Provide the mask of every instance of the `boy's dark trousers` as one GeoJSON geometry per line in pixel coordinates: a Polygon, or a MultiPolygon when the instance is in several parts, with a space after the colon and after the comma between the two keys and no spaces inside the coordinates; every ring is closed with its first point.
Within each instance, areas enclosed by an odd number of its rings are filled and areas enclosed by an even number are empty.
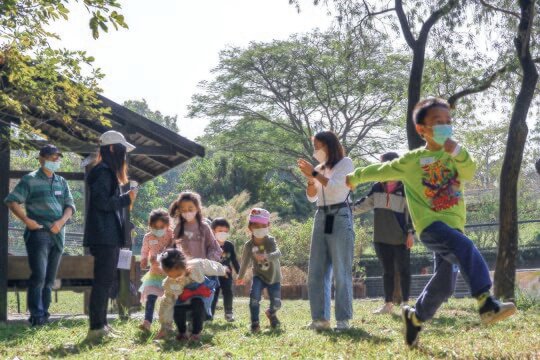
{"type": "Polygon", "coordinates": [[[490,290],[492,284],[487,264],[473,242],[460,231],[452,228],[440,221],[436,221],[426,228],[420,236],[421,241],[427,248],[435,253],[435,269],[432,277],[417,300],[415,307],[416,315],[420,321],[426,321],[432,318],[437,310],[454,292],[457,273],[454,270],[454,264],[458,266],[464,279],[469,286],[472,296],[476,297],[490,290]]]}
{"type": "Polygon", "coordinates": [[[217,303],[219,299],[220,289],[223,293],[224,305],[224,310],[225,314],[233,314],[233,283],[231,277],[219,277],[219,287],[215,291],[214,298],[212,304],[212,314],[214,316],[217,303]]]}
{"type": "Polygon", "coordinates": [[[198,298],[192,298],[190,304],[175,305],[174,310],[174,320],[177,326],[178,330],[180,334],[185,334],[187,330],[187,317],[189,312],[191,315],[191,319],[193,328],[192,333],[193,335],[197,335],[201,333],[203,328],[203,324],[205,320],[207,315],[205,307],[202,299],[198,298]]]}

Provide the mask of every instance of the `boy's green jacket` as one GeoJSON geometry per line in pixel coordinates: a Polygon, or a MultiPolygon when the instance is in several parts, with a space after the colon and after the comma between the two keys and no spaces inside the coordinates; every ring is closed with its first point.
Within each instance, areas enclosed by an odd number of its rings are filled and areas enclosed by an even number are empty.
{"type": "Polygon", "coordinates": [[[411,151],[394,161],[375,164],[365,167],[356,169],[353,173],[349,174],[351,183],[355,186],[360,183],[378,181],[382,182],[396,180],[402,181],[405,185],[405,191],[410,213],[417,233],[421,234],[423,230],[435,221],[441,221],[453,228],[463,231],[466,220],[466,213],[463,195],[463,181],[472,180],[477,166],[465,148],[460,148],[455,157],[442,149],[438,151],[431,151],[422,147],[411,151]]]}

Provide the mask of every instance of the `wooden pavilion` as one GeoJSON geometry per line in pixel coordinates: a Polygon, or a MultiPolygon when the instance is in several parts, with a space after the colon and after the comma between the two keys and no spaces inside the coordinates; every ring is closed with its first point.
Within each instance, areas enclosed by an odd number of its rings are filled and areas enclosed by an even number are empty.
{"type": "MultiPolygon", "coordinates": [[[[130,179],[143,183],[156,177],[196,156],[204,157],[206,151],[203,147],[152,121],[100,95],[102,106],[110,108],[110,114],[106,115],[111,127],[96,121],[80,119],[69,125],[54,119],[29,118],[30,123],[49,139],[28,141],[28,145],[36,149],[47,143],[53,143],[63,151],[75,153],[85,158],[89,158],[97,152],[99,136],[106,131],[115,130],[123,133],[127,140],[138,148],[129,154],[129,171],[130,179]]],[[[8,308],[7,298],[8,280],[21,279],[27,275],[8,258],[9,209],[1,203],[0,208],[0,322],[7,322],[8,308]]],[[[30,171],[16,171],[10,169],[10,126],[21,123],[17,117],[4,114],[0,116],[0,177],[0,199],[3,200],[9,193],[10,179],[18,179],[30,171]]],[[[87,278],[87,274],[78,276],[79,267],[74,264],[82,264],[88,257],[64,256],[60,270],[67,277],[72,279],[87,278]]],[[[65,179],[83,181],[90,168],[86,166],[85,171],[77,172],[59,172],[65,179]]],[[[128,297],[129,295],[129,271],[120,276],[120,291],[126,293],[126,280],[128,297]]],[[[128,244],[131,244],[131,233],[128,229],[125,234],[128,244]]],[[[125,222],[130,222],[128,213],[125,222]]]]}

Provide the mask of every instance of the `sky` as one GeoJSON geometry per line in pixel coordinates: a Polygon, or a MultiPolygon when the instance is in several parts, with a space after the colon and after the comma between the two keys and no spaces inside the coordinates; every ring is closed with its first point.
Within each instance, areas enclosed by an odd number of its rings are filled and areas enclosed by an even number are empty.
{"type": "Polygon", "coordinates": [[[122,10],[130,29],[102,33],[97,41],[92,38],[88,25],[89,15],[82,6],[71,6],[70,20],[55,23],[50,29],[60,35],[61,40],[52,45],[73,50],[83,50],[96,58],[95,64],[107,75],[100,85],[105,96],[119,103],[129,99],[146,99],[152,110],[158,110],[167,115],[177,115],[181,135],[193,139],[202,134],[207,123],[204,119],[186,119],[187,109],[199,81],[211,79],[211,69],[217,65],[219,51],[229,45],[244,46],[251,41],[270,41],[274,39],[284,39],[294,33],[308,32],[316,28],[326,29],[332,20],[324,6],[314,6],[311,1],[304,1],[300,13],[285,0],[155,0],[151,1],[133,0],[121,0],[122,10]]]}

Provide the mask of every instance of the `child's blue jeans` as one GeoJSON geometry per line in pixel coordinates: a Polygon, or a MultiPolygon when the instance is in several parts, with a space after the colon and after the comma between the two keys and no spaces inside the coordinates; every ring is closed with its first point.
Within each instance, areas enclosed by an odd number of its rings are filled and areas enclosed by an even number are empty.
{"type": "Polygon", "coordinates": [[[156,302],[158,297],[155,295],[151,294],[147,296],[147,297],[145,309],[145,320],[146,320],[151,323],[153,320],[154,311],[156,302]]]}
{"type": "Polygon", "coordinates": [[[271,314],[275,314],[281,307],[281,288],[280,283],[269,284],[265,282],[258,276],[254,276],[253,278],[250,295],[250,304],[251,322],[254,323],[259,322],[260,303],[262,295],[263,289],[266,288],[270,299],[270,305],[269,309],[271,314]]]}
{"type": "Polygon", "coordinates": [[[458,265],[464,279],[470,288],[472,296],[476,297],[490,290],[492,285],[487,264],[473,242],[460,231],[452,228],[440,221],[436,221],[426,228],[420,236],[421,241],[427,248],[435,253],[435,272],[418,299],[415,306],[416,315],[419,320],[426,321],[432,318],[439,307],[453,294],[457,275],[453,270],[453,264],[458,265]]]}

